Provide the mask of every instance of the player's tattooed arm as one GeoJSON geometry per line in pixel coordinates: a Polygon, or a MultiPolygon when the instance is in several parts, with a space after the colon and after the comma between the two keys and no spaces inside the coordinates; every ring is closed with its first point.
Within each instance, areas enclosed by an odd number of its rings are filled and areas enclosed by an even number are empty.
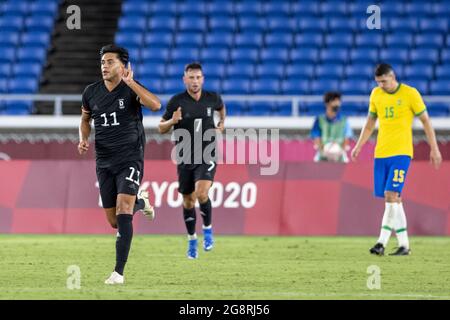
{"type": "Polygon", "coordinates": [[[90,112],[89,112],[82,107],[82,111],[80,124],[79,129],[79,139],[78,150],[81,155],[85,154],[88,150],[89,146],[89,142],[88,141],[91,130],[91,116],[90,112]]]}
{"type": "Polygon", "coordinates": [[[127,68],[123,67],[122,74],[123,72],[122,79],[136,94],[139,98],[141,104],[149,108],[153,111],[158,111],[161,107],[161,103],[158,97],[137,83],[133,78],[133,72],[130,61],[127,68]]]}

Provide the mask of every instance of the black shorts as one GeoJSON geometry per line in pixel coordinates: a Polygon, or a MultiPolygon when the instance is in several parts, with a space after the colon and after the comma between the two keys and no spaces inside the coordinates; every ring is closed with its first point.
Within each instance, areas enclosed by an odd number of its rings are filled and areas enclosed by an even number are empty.
{"type": "Polygon", "coordinates": [[[120,193],[132,195],[137,195],[143,175],[143,160],[134,160],[111,167],[107,168],[97,168],[96,170],[102,202],[103,208],[111,208],[116,206],[117,195],[120,193]]]}
{"type": "Polygon", "coordinates": [[[214,165],[210,164],[201,164],[189,166],[177,166],[178,179],[179,185],[178,189],[179,193],[187,195],[192,193],[195,189],[195,183],[200,180],[205,180],[214,181],[214,178],[216,171],[217,164],[215,162],[214,165]]]}

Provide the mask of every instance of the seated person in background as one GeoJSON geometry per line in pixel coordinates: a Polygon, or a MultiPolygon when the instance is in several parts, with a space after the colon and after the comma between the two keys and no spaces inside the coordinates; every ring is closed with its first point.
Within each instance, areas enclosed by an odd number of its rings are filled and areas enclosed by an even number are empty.
{"type": "Polygon", "coordinates": [[[311,133],[311,138],[314,139],[314,147],[317,151],[313,161],[317,162],[322,161],[343,162],[348,163],[348,157],[346,152],[349,148],[349,139],[353,137],[353,132],[346,118],[338,113],[341,106],[341,93],[337,92],[328,92],[324,94],[324,101],[326,110],[325,114],[316,117],[311,133]]]}

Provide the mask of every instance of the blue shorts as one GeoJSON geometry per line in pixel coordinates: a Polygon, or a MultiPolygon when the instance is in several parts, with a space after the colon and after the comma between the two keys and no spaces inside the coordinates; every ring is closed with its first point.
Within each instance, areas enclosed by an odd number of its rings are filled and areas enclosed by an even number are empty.
{"type": "Polygon", "coordinates": [[[374,167],[374,192],[375,196],[384,198],[384,192],[387,191],[398,192],[400,195],[404,185],[409,166],[411,161],[411,156],[401,155],[385,158],[375,158],[374,167]]]}

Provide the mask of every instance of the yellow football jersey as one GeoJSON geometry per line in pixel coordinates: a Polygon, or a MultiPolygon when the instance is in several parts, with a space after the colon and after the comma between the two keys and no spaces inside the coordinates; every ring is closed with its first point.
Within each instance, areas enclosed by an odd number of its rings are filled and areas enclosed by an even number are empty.
{"type": "Polygon", "coordinates": [[[427,109],[420,94],[416,89],[405,84],[400,84],[394,93],[388,93],[378,87],[373,89],[370,97],[369,114],[379,119],[379,126],[376,146],[375,151],[375,158],[382,158],[403,155],[408,155],[413,157],[413,150],[412,127],[414,116],[419,116],[427,109]]]}

